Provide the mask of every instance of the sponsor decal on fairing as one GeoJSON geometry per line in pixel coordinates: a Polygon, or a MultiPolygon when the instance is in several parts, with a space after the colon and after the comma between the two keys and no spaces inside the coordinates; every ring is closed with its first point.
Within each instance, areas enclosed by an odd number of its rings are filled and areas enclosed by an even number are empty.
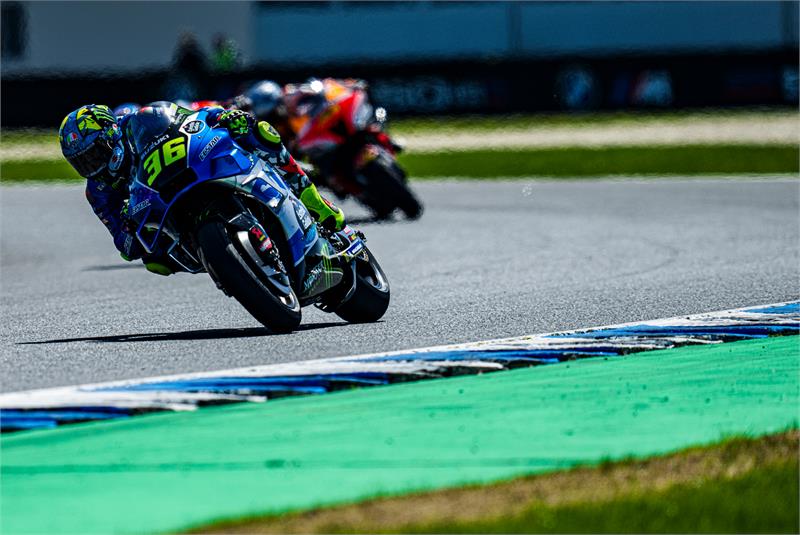
{"type": "Polygon", "coordinates": [[[204,147],[199,155],[199,159],[202,161],[205,159],[217,143],[220,141],[221,137],[220,136],[216,136],[204,147]]]}

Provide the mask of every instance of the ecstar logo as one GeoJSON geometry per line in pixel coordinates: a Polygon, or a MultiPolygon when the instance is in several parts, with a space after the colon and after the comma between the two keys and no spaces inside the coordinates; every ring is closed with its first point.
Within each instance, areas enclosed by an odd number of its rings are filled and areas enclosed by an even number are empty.
{"type": "Polygon", "coordinates": [[[221,137],[219,136],[215,136],[203,149],[199,155],[199,159],[202,161],[205,159],[217,143],[220,141],[221,137]]]}
{"type": "Polygon", "coordinates": [[[141,202],[136,204],[131,210],[130,214],[133,215],[150,206],[150,204],[151,204],[149,199],[145,199],[145,200],[141,202]]]}

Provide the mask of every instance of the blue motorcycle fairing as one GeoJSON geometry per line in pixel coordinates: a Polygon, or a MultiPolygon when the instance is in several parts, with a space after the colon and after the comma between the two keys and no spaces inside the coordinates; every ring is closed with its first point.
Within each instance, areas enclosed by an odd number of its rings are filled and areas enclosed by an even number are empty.
{"type": "Polygon", "coordinates": [[[305,207],[294,195],[279,175],[265,162],[259,161],[249,175],[242,175],[235,177],[236,183],[236,188],[262,201],[280,220],[295,266],[302,262],[308,252],[312,249],[318,238],[317,228],[311,216],[305,207]]]}
{"type": "Polygon", "coordinates": [[[138,165],[130,187],[131,192],[129,214],[139,224],[135,234],[149,254],[155,251],[162,231],[174,241],[178,241],[179,237],[172,234],[165,224],[169,212],[179,199],[193,188],[203,183],[213,181],[230,188],[237,189],[263,202],[278,218],[284,230],[294,265],[299,265],[318,239],[316,228],[306,208],[294,196],[288,186],[269,164],[255,157],[240,147],[224,128],[213,128],[204,121],[209,114],[202,110],[185,118],[178,129],[178,133],[186,138],[186,152],[185,165],[172,168],[173,180],[188,180],[168,201],[163,198],[162,193],[148,185],[145,178],[147,174],[142,163],[138,165]],[[144,235],[145,229],[156,230],[151,240],[144,235]]]}

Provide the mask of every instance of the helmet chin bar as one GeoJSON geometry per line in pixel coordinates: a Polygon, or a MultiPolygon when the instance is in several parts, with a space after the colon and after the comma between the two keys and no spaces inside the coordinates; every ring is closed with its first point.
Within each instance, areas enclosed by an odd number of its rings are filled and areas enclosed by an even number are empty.
{"type": "Polygon", "coordinates": [[[107,171],[110,158],[113,151],[110,141],[106,140],[100,140],[91,146],[75,155],[66,158],[80,175],[86,178],[94,178],[101,179],[103,173],[107,171]]]}

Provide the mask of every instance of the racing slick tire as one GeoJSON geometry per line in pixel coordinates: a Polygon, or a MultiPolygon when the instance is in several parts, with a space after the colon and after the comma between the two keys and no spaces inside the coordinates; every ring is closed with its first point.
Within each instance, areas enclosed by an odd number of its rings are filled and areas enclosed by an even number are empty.
{"type": "Polygon", "coordinates": [[[349,299],[336,309],[335,313],[341,318],[351,323],[363,323],[376,322],[386,313],[390,300],[390,290],[387,278],[374,256],[365,248],[368,260],[356,259],[356,286],[354,292],[349,299]]]}
{"type": "Polygon", "coordinates": [[[371,202],[366,203],[373,209],[377,218],[384,219],[388,217],[395,208],[399,208],[408,218],[413,220],[419,218],[423,211],[423,207],[407,185],[404,172],[392,158],[384,157],[371,162],[361,170],[362,175],[366,178],[368,194],[371,202]]]}
{"type": "Polygon", "coordinates": [[[242,248],[225,224],[218,220],[208,220],[197,231],[197,239],[203,263],[211,276],[225,293],[233,297],[256,319],[272,332],[279,333],[287,333],[296,329],[301,321],[301,306],[299,300],[293,290],[289,288],[288,295],[283,296],[272,287],[265,273],[242,248]]]}

